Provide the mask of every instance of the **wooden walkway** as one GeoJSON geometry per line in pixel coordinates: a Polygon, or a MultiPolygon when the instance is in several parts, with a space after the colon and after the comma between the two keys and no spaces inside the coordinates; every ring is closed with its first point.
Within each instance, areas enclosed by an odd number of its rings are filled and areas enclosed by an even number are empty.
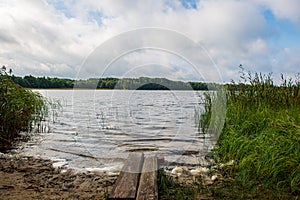
{"type": "Polygon", "coordinates": [[[122,169],[118,178],[110,194],[109,199],[127,199],[148,200],[157,200],[158,198],[157,178],[158,160],[156,156],[146,156],[142,153],[131,153],[128,158],[122,169]]]}

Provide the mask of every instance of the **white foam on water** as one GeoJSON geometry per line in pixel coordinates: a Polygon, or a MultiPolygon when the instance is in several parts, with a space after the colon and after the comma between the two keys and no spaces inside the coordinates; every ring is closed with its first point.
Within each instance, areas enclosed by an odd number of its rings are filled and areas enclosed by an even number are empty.
{"type": "Polygon", "coordinates": [[[113,173],[121,170],[122,165],[115,165],[113,166],[109,166],[98,168],[84,168],[88,171],[94,173],[113,173]]]}
{"type": "Polygon", "coordinates": [[[53,161],[53,165],[52,163],[53,168],[58,168],[67,167],[68,165],[68,161],[67,163],[66,159],[55,158],[51,158],[51,161],[53,161]]]}

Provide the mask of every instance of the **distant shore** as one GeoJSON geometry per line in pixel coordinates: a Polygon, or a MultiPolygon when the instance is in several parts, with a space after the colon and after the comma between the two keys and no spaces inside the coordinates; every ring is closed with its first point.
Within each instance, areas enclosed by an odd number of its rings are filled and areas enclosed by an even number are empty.
{"type": "Polygon", "coordinates": [[[84,80],[78,80],[61,78],[39,77],[35,77],[31,75],[22,77],[12,75],[10,78],[17,84],[25,88],[44,89],[64,89],[68,88],[73,89],[73,88],[88,89],[110,89],[133,90],[204,90],[213,89],[216,83],[209,83],[190,81],[177,81],[171,80],[164,78],[151,78],[147,77],[133,78],[114,78],[110,77],[102,78],[91,78],[84,80]]]}

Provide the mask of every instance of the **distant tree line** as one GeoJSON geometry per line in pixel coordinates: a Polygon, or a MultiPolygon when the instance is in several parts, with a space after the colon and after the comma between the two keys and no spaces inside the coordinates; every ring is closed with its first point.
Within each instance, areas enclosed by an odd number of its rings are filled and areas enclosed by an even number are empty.
{"type": "Polygon", "coordinates": [[[26,88],[44,88],[42,89],[51,88],[73,88],[74,84],[74,80],[68,79],[55,78],[45,77],[35,77],[31,75],[23,77],[19,77],[12,75],[12,77],[11,77],[14,82],[19,85],[26,88]]]}
{"type": "Polygon", "coordinates": [[[212,84],[200,82],[191,82],[175,81],[169,80],[165,78],[150,78],[146,77],[134,78],[125,78],[121,79],[117,78],[90,78],[86,80],[76,80],[60,78],[40,77],[35,77],[31,75],[23,77],[20,77],[12,75],[11,77],[13,81],[23,87],[28,88],[46,89],[55,88],[69,88],[104,89],[112,89],[135,90],[205,90],[212,89],[212,84]]]}

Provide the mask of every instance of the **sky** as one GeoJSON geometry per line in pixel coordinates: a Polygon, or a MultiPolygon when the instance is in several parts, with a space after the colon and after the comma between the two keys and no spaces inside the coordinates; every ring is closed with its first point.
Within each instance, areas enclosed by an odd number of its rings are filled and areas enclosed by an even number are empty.
{"type": "Polygon", "coordinates": [[[275,79],[282,73],[287,77],[292,77],[300,72],[300,0],[100,0],[0,0],[0,64],[13,69],[13,73],[18,76],[30,75],[78,79],[108,77],[165,77],[173,80],[194,81],[205,81],[228,82],[232,79],[236,81],[240,80],[239,67],[241,64],[246,71],[261,72],[265,74],[272,73],[275,79]]]}

